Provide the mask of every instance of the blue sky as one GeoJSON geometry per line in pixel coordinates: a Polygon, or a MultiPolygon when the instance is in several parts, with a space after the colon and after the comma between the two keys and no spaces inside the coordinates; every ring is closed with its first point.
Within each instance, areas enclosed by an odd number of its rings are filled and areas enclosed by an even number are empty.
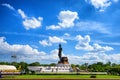
{"type": "Polygon", "coordinates": [[[69,60],[69,63],[80,64],[84,63],[105,62],[103,63],[110,61],[116,63],[120,63],[120,35],[120,31],[119,27],[120,25],[119,21],[120,17],[120,1],[118,0],[22,0],[24,1],[18,0],[0,0],[0,61],[11,61],[15,60],[19,62],[20,61],[24,61],[29,63],[37,61],[43,64],[46,63],[57,63],[58,59],[58,45],[62,43],[63,52],[63,56],[67,56],[69,60]],[[16,55],[18,57],[15,59],[11,58],[12,55],[16,55]]]}

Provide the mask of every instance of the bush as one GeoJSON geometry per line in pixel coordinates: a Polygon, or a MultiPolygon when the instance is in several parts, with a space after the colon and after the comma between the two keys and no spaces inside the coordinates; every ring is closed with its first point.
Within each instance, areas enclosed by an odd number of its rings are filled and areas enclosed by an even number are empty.
{"type": "Polygon", "coordinates": [[[90,78],[96,78],[96,75],[91,75],[90,78]]]}
{"type": "Polygon", "coordinates": [[[35,71],[31,71],[31,74],[35,74],[35,71]]]}

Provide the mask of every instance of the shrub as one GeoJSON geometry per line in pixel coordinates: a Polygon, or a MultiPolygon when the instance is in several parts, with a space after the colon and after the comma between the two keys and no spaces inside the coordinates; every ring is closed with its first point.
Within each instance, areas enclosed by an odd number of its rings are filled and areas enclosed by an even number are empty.
{"type": "Polygon", "coordinates": [[[91,75],[90,78],[96,78],[96,75],[91,75]]]}

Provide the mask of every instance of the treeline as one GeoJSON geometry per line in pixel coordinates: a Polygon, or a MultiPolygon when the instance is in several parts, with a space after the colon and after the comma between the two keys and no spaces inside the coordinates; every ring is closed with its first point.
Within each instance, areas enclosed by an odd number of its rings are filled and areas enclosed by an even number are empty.
{"type": "MultiPolygon", "coordinates": [[[[72,67],[74,72],[84,71],[88,72],[86,71],[93,72],[107,72],[108,74],[119,75],[120,75],[120,64],[119,64],[108,62],[106,63],[99,62],[91,64],[85,63],[81,65],[77,64],[71,64],[71,68],[72,67]]],[[[55,63],[47,64],[41,64],[38,62],[29,63],[29,64],[25,62],[10,62],[12,63],[8,62],[0,62],[0,65],[12,65],[16,66],[17,69],[24,73],[28,73],[29,72],[28,67],[29,66],[55,66],[56,64],[55,63]]]]}
{"type": "Polygon", "coordinates": [[[21,66],[19,65],[24,66],[55,66],[56,64],[55,63],[47,64],[41,64],[38,62],[29,63],[29,64],[25,62],[0,62],[0,65],[13,65],[17,67],[18,69],[18,66],[21,66]]]}
{"type": "Polygon", "coordinates": [[[73,70],[77,72],[78,71],[83,71],[96,72],[107,72],[109,74],[116,75],[120,75],[120,64],[113,63],[109,62],[105,63],[105,64],[101,62],[99,62],[91,64],[85,63],[81,65],[77,64],[78,65],[73,64],[71,65],[73,69],[73,70]]]}

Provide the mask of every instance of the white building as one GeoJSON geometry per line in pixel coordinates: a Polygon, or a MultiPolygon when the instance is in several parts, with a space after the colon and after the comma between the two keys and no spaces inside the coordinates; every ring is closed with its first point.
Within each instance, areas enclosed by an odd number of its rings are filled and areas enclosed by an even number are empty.
{"type": "Polygon", "coordinates": [[[0,65],[0,71],[11,70],[17,70],[15,66],[11,65],[0,65]]]}
{"type": "Polygon", "coordinates": [[[20,74],[20,73],[16,68],[15,66],[11,65],[0,65],[0,70],[1,74],[20,74]]]}
{"type": "Polygon", "coordinates": [[[38,73],[43,72],[62,72],[60,73],[65,72],[71,72],[72,70],[71,65],[69,64],[58,64],[55,66],[45,66],[47,67],[41,66],[28,66],[28,69],[32,71],[34,71],[38,73]]]}

